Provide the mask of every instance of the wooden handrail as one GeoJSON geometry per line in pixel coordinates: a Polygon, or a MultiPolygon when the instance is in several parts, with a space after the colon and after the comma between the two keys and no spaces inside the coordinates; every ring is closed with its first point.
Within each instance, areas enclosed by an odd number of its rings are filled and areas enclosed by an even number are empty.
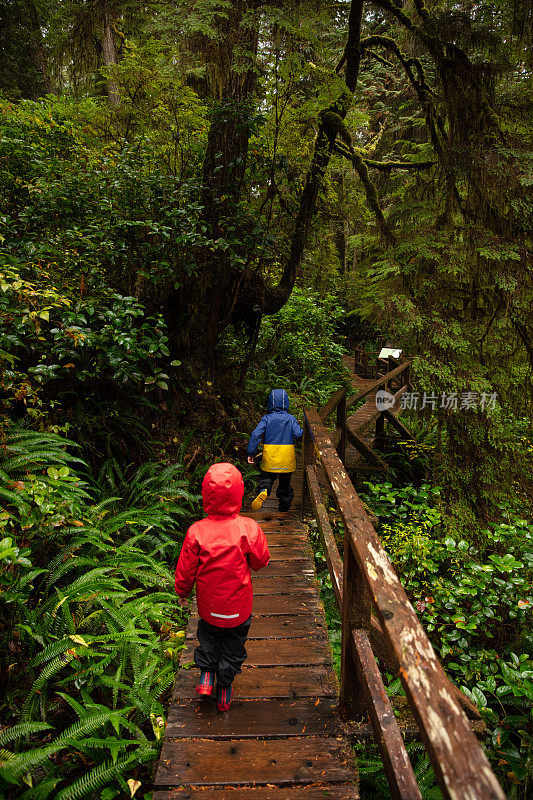
{"type": "Polygon", "coordinates": [[[338,406],[346,395],[346,389],[342,387],[334,393],[324,405],[320,408],[318,413],[323,421],[326,421],[330,415],[338,406]]]}
{"type": "MultiPolygon", "coordinates": [[[[503,792],[457,700],[456,695],[400,582],[333,445],[328,432],[315,409],[305,409],[304,475],[309,475],[307,468],[318,456],[344,525],[345,537],[342,601],[342,649],[341,704],[348,715],[360,709],[363,692],[353,659],[353,630],[371,631],[371,607],[376,612],[386,643],[399,667],[399,674],[445,797],[454,800],[467,797],[471,800],[504,800],[503,792]]],[[[390,378],[390,374],[376,384],[382,385],[390,378]]],[[[407,364],[395,370],[397,375],[407,364]]],[[[338,563],[336,573],[338,583],[338,563]]]]}
{"type": "Polygon", "coordinates": [[[369,386],[347,399],[346,404],[348,409],[355,403],[363,399],[368,395],[375,391],[405,371],[410,367],[411,361],[406,361],[406,362],[393,370],[387,373],[375,381],[369,386]]]}

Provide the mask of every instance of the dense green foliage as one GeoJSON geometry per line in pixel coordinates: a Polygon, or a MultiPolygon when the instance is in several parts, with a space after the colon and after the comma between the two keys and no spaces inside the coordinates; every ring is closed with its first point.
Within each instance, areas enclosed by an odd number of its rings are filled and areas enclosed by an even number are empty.
{"type": "MultiPolygon", "coordinates": [[[[449,522],[444,514],[440,488],[424,483],[406,483],[404,478],[413,476],[409,457],[393,449],[385,455],[396,467],[394,482],[362,482],[359,493],[364,503],[379,519],[378,532],[404,586],[449,676],[477,705],[488,727],[489,735],[485,744],[509,797],[526,798],[533,779],[533,640],[531,636],[531,613],[533,609],[533,525],[522,516],[520,503],[508,503],[501,509],[503,522],[494,523],[479,534],[475,543],[450,534],[449,522]]],[[[338,670],[340,666],[340,619],[321,543],[315,533],[317,563],[327,615],[330,639],[338,670]]],[[[338,544],[342,548],[343,527],[333,514],[338,544]]],[[[389,692],[393,695],[401,691],[399,681],[391,677],[389,692]]],[[[429,786],[428,799],[436,789],[429,786]]],[[[362,755],[363,775],[366,762],[362,755]]]]}
{"type": "MultiPolygon", "coordinates": [[[[530,517],[532,370],[531,39],[531,4],[507,0],[471,2],[405,0],[284,1],[188,0],[0,0],[0,526],[0,631],[4,731],[0,732],[1,791],[8,797],[112,798],[150,792],[141,763],[155,759],[183,619],[173,600],[169,574],[188,520],[197,514],[197,477],[208,461],[236,456],[274,385],[288,389],[297,412],[306,402],[320,405],[348,379],[341,358],[359,338],[375,349],[385,338],[413,357],[413,389],[438,397],[476,392],[496,397],[487,408],[415,408],[405,418],[416,439],[387,447],[388,481],[359,487],[380,520],[380,533],[449,673],[480,704],[491,730],[490,754],[512,797],[525,798],[531,748],[531,655],[525,620],[531,609],[530,517]]],[[[427,761],[416,766],[429,797],[434,796],[427,761]]],[[[333,647],[338,652],[338,622],[331,614],[333,647]]],[[[366,775],[376,769],[368,755],[366,775]]]]}
{"type": "Polygon", "coordinates": [[[156,759],[166,716],[164,701],[173,680],[183,634],[174,596],[172,571],[187,520],[197,513],[199,496],[191,494],[181,463],[166,467],[148,463],[119,482],[109,469],[103,471],[100,483],[84,478],[84,462],[72,455],[73,443],[54,434],[39,434],[11,427],[2,430],[1,493],[4,510],[1,515],[0,582],[2,593],[2,625],[0,631],[0,672],[4,693],[2,718],[18,720],[0,733],[1,753],[0,786],[3,796],[73,798],[92,796],[98,788],[110,787],[101,796],[107,800],[129,790],[123,775],[136,776],[142,764],[156,759]],[[18,785],[27,788],[12,794],[18,785]]]}

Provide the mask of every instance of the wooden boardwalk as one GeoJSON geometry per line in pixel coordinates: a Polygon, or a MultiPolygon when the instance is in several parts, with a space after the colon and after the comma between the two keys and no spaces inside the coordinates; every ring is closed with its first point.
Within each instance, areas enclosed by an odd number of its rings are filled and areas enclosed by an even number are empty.
{"type": "MultiPolygon", "coordinates": [[[[366,396],[360,407],[346,418],[346,424],[350,431],[357,435],[370,449],[374,440],[374,429],[381,412],[376,406],[376,399],[377,389],[366,396]]],[[[366,462],[363,454],[348,441],[346,445],[345,463],[348,470],[371,471],[379,470],[379,465],[366,462]]],[[[344,356],[342,361],[352,374],[352,393],[357,394],[366,390],[376,382],[374,378],[362,378],[354,373],[354,357],[344,356]]],[[[401,398],[402,390],[397,393],[395,403],[391,410],[397,417],[401,412],[401,398]]]]}
{"type": "Polygon", "coordinates": [[[198,700],[194,692],[199,671],[191,663],[196,641],[197,614],[195,605],[186,634],[186,644],[172,698],[163,748],[155,781],[154,800],[244,800],[253,796],[253,800],[354,800],[358,798],[356,765],[353,752],[343,735],[338,715],[338,682],[333,666],[312,551],[305,528],[298,516],[301,500],[301,471],[293,475],[296,493],[293,509],[289,514],[278,514],[275,490],[260,512],[242,512],[258,519],[267,536],[271,558],[268,567],[253,575],[254,599],[253,619],[247,646],[248,658],[234,683],[234,699],[228,713],[218,713],[213,700],[198,700]]]}
{"type": "MultiPolygon", "coordinates": [[[[293,480],[296,494],[292,512],[279,514],[274,492],[259,512],[242,511],[260,522],[267,536],[271,557],[268,567],[253,577],[254,595],[253,619],[247,644],[248,658],[234,684],[234,698],[228,713],[218,713],[213,700],[198,700],[195,693],[198,671],[192,662],[198,618],[195,605],[186,632],[186,642],[174,688],[160,761],[156,772],[153,800],[359,800],[357,765],[346,734],[365,739],[371,730],[364,720],[367,715],[379,747],[392,796],[408,800],[422,799],[374,653],[401,675],[409,704],[418,722],[403,730],[404,735],[423,736],[446,800],[467,796],[473,800],[504,800],[504,796],[459,704],[466,705],[479,718],[478,710],[448,681],[351,483],[335,448],[353,442],[361,469],[361,454],[375,467],[381,459],[368,446],[372,423],[378,415],[373,384],[354,375],[351,404],[343,391],[335,393],[322,411],[306,409],[303,455],[309,502],[313,505],[342,621],[342,682],[340,702],[350,721],[342,725],[339,715],[339,685],[333,666],[312,549],[300,518],[303,468],[300,462],[293,480]],[[344,525],[344,564],[329,523],[321,477],[329,487],[344,525]],[[336,431],[331,431],[323,422],[337,408],[336,431]],[[364,404],[346,419],[346,408],[357,403],[363,394],[364,404]]],[[[385,421],[409,436],[393,414],[382,413],[377,423],[381,435],[385,421]]],[[[398,412],[405,381],[395,395],[397,403],[391,411],[398,412]]],[[[405,369],[408,365],[391,370],[387,385],[405,369]]]]}
{"type": "MultiPolygon", "coordinates": [[[[332,663],[325,618],[311,549],[304,524],[300,521],[302,474],[300,461],[292,481],[296,493],[290,514],[277,512],[276,483],[260,512],[250,512],[250,497],[242,513],[258,520],[267,536],[271,558],[268,567],[253,576],[254,600],[253,619],[247,644],[248,658],[234,683],[234,697],[229,713],[219,714],[213,700],[198,700],[195,694],[198,671],[192,662],[198,619],[195,603],[186,633],[186,642],[174,688],[162,752],[156,776],[153,800],[242,800],[252,796],[258,800],[310,800],[321,798],[356,800],[358,796],[356,762],[338,714],[338,682],[332,663]]],[[[368,431],[376,417],[375,391],[347,421],[357,431],[368,431]]],[[[374,382],[353,376],[353,391],[362,391],[374,382]]],[[[350,461],[355,463],[361,455],[352,447],[350,461]]]]}

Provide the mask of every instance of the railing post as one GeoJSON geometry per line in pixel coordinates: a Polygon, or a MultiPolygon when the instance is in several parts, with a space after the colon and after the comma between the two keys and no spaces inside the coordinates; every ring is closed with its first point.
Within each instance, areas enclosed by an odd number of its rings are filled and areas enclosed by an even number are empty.
{"type": "Polygon", "coordinates": [[[364,692],[359,682],[352,650],[352,630],[361,628],[369,632],[371,621],[371,597],[357,563],[351,546],[348,532],[345,529],[344,542],[343,579],[343,587],[341,617],[342,623],[341,660],[340,710],[343,717],[349,719],[361,714],[365,705],[364,692]]]}
{"type": "Polygon", "coordinates": [[[308,465],[314,464],[315,458],[315,445],[311,434],[307,417],[304,411],[304,433],[302,450],[303,466],[302,499],[302,515],[310,514],[312,510],[312,506],[310,496],[306,475],[306,469],[308,465]]]}
{"type": "Polygon", "coordinates": [[[337,452],[343,464],[345,463],[346,441],[346,391],[344,391],[342,398],[337,406],[336,425],[336,429],[340,431],[340,439],[337,448],[337,452]]]}
{"type": "Polygon", "coordinates": [[[383,411],[379,416],[376,421],[375,434],[375,443],[379,449],[383,449],[383,446],[385,434],[385,415],[383,411]]]}

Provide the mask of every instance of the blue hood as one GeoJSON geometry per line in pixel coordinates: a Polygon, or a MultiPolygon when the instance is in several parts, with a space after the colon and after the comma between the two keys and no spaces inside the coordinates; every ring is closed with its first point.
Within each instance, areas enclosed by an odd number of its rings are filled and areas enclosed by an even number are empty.
{"type": "Polygon", "coordinates": [[[289,412],[289,398],[286,391],[282,389],[271,390],[268,403],[268,409],[269,413],[276,411],[282,411],[289,412]]]}

